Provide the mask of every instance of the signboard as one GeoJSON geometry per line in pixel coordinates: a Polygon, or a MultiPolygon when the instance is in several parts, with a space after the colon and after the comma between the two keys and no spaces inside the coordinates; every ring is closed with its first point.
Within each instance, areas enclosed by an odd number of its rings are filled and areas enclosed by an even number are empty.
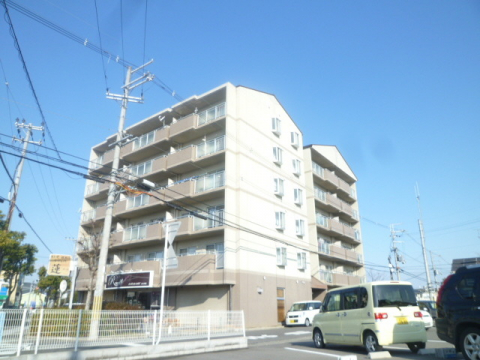
{"type": "Polygon", "coordinates": [[[47,273],[48,275],[57,276],[69,276],[70,272],[70,266],[72,257],[69,255],[57,255],[51,254],[47,273]]]}
{"type": "Polygon", "coordinates": [[[153,287],[153,271],[147,271],[145,272],[127,273],[113,274],[107,276],[106,289],[117,289],[136,288],[153,287]]]}

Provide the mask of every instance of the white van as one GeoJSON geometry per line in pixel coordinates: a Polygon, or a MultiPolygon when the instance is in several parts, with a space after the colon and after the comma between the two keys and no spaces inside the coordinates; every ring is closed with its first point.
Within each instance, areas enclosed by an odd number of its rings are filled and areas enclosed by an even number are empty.
{"type": "Polygon", "coordinates": [[[408,282],[394,281],[379,281],[347,287],[334,289],[327,292],[320,313],[313,318],[313,340],[316,347],[321,348],[329,344],[364,345],[368,352],[381,351],[383,346],[405,342],[413,353],[417,353],[419,349],[425,348],[427,339],[422,314],[417,303],[412,285],[408,282]]]}
{"type": "Polygon", "coordinates": [[[294,303],[290,309],[287,313],[285,323],[286,326],[301,325],[310,326],[313,319],[315,315],[319,313],[322,303],[321,301],[303,301],[294,303]]]}

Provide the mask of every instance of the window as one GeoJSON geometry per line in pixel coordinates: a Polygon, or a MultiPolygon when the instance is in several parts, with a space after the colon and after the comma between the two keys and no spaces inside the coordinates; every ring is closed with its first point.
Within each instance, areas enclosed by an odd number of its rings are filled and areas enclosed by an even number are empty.
{"type": "Polygon", "coordinates": [[[202,142],[201,143],[197,145],[197,156],[198,158],[215,153],[221,151],[225,149],[225,136],[222,136],[208,141],[202,142]]]}
{"type": "Polygon", "coordinates": [[[154,141],[155,135],[155,130],[154,130],[135,139],[133,143],[133,150],[146,146],[150,144],[154,141]]]}
{"type": "Polygon", "coordinates": [[[285,213],[281,211],[277,211],[276,213],[275,211],[275,227],[280,230],[284,230],[285,228],[285,213]]]}
{"type": "Polygon", "coordinates": [[[273,153],[274,163],[281,165],[283,161],[282,150],[282,149],[278,147],[274,147],[273,149],[273,153]]]}
{"type": "Polygon", "coordinates": [[[284,247],[277,247],[276,251],[277,259],[277,265],[280,266],[286,266],[287,264],[287,249],[284,247]]]}
{"type": "Polygon", "coordinates": [[[145,194],[143,194],[133,197],[128,197],[127,200],[126,208],[128,209],[145,205],[149,203],[149,195],[145,194]]]}
{"type": "Polygon", "coordinates": [[[303,203],[303,190],[299,188],[295,188],[297,189],[294,189],[294,203],[298,205],[302,205],[303,203]]]}
{"type": "Polygon", "coordinates": [[[164,255],[164,252],[162,251],[158,251],[160,252],[150,252],[149,251],[147,260],[151,261],[154,260],[163,259],[164,255]]]}
{"type": "Polygon", "coordinates": [[[355,240],[360,241],[361,241],[361,237],[360,232],[359,230],[355,230],[354,233],[355,240]]]}
{"type": "Polygon", "coordinates": [[[323,227],[328,227],[328,217],[320,213],[317,213],[316,216],[316,221],[317,225],[319,225],[323,227]]]}
{"type": "Polygon", "coordinates": [[[179,250],[179,255],[177,256],[187,256],[196,255],[196,247],[189,247],[187,248],[183,248],[179,250]]]}
{"type": "Polygon", "coordinates": [[[314,194],[315,198],[316,198],[323,202],[326,202],[326,192],[320,188],[316,186],[314,188],[314,194]]]}
{"type": "Polygon", "coordinates": [[[135,262],[142,261],[144,257],[143,258],[143,254],[136,254],[132,255],[127,255],[127,262],[135,262]]]}
{"type": "Polygon", "coordinates": [[[206,245],[206,253],[209,254],[214,254],[215,252],[215,244],[209,244],[211,245],[206,245]]]}
{"type": "Polygon", "coordinates": [[[338,292],[334,293],[332,293],[328,295],[327,296],[324,307],[325,311],[329,312],[332,311],[338,311],[342,308],[340,308],[341,302],[341,294],[338,292]]]}
{"type": "Polygon", "coordinates": [[[132,167],[131,169],[131,173],[136,176],[141,176],[148,173],[152,171],[152,165],[153,161],[151,160],[145,162],[132,167]]]}
{"type": "Polygon", "coordinates": [[[215,120],[220,117],[225,116],[225,103],[223,103],[216,106],[199,113],[198,116],[198,125],[202,125],[211,121],[215,120]]]}
{"type": "Polygon", "coordinates": [[[343,308],[344,310],[357,309],[358,307],[358,289],[353,289],[342,292],[343,298],[343,308]]]}
{"type": "Polygon", "coordinates": [[[277,135],[280,135],[281,133],[281,120],[277,118],[272,118],[272,132],[277,135]]]}
{"type": "Polygon", "coordinates": [[[284,194],[284,180],[279,178],[275,178],[274,181],[274,192],[276,195],[283,196],[284,194]]]}
{"type": "Polygon", "coordinates": [[[225,184],[225,169],[217,172],[203,175],[199,177],[195,180],[195,192],[198,193],[215,189],[219,187],[223,187],[225,184]]]}
{"type": "Polygon", "coordinates": [[[293,169],[293,173],[298,176],[299,175],[301,174],[301,164],[300,160],[296,159],[293,159],[292,161],[293,169]]]}
{"type": "Polygon", "coordinates": [[[297,253],[297,268],[300,270],[305,270],[306,268],[306,253],[304,252],[301,252],[297,253]]]}
{"type": "Polygon", "coordinates": [[[291,144],[294,148],[298,148],[300,144],[300,138],[299,133],[295,132],[291,132],[291,144]]]}
{"type": "Polygon", "coordinates": [[[299,236],[304,236],[305,234],[305,223],[303,219],[299,219],[295,221],[296,229],[296,235],[299,236]]]}
{"type": "Polygon", "coordinates": [[[133,226],[126,229],[125,229],[124,233],[124,237],[123,241],[129,241],[142,239],[146,238],[147,229],[147,225],[141,225],[137,226],[133,226]]]}

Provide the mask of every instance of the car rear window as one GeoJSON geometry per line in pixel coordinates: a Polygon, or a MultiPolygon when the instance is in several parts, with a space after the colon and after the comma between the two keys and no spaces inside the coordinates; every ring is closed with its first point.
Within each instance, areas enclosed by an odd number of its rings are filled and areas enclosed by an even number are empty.
{"type": "Polygon", "coordinates": [[[374,303],[374,307],[388,307],[411,306],[417,306],[417,302],[415,296],[413,288],[411,285],[389,285],[373,285],[374,303]]]}
{"type": "Polygon", "coordinates": [[[302,311],[306,310],[306,308],[307,304],[305,303],[296,303],[294,304],[293,304],[290,310],[291,311],[302,311]]]}

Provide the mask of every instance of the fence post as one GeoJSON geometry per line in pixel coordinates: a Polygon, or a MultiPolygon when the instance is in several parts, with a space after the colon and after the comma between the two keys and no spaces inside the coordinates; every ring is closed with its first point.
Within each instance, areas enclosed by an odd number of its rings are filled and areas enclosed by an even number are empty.
{"type": "Polygon", "coordinates": [[[246,337],[245,324],[244,312],[242,309],[241,313],[242,323],[243,333],[243,337],[246,337]]]}
{"type": "Polygon", "coordinates": [[[76,352],[78,348],[79,338],[80,337],[81,325],[83,310],[79,310],[79,314],[77,328],[75,343],[74,351],[76,352]]]}
{"type": "Polygon", "coordinates": [[[210,341],[210,335],[211,319],[211,313],[209,309],[207,312],[207,340],[210,341]]]}
{"type": "Polygon", "coordinates": [[[35,348],[34,354],[36,355],[38,353],[39,343],[40,343],[41,331],[43,323],[44,309],[42,308],[40,312],[40,316],[38,328],[37,335],[36,343],[35,348]]]}
{"type": "Polygon", "coordinates": [[[155,345],[156,330],[157,314],[158,310],[155,310],[154,313],[153,331],[152,341],[152,345],[155,345]]]}
{"type": "Polygon", "coordinates": [[[25,309],[23,313],[22,321],[20,330],[20,334],[19,339],[17,351],[17,356],[20,356],[21,351],[21,347],[23,339],[24,332],[26,319],[27,309],[25,309]]]}

